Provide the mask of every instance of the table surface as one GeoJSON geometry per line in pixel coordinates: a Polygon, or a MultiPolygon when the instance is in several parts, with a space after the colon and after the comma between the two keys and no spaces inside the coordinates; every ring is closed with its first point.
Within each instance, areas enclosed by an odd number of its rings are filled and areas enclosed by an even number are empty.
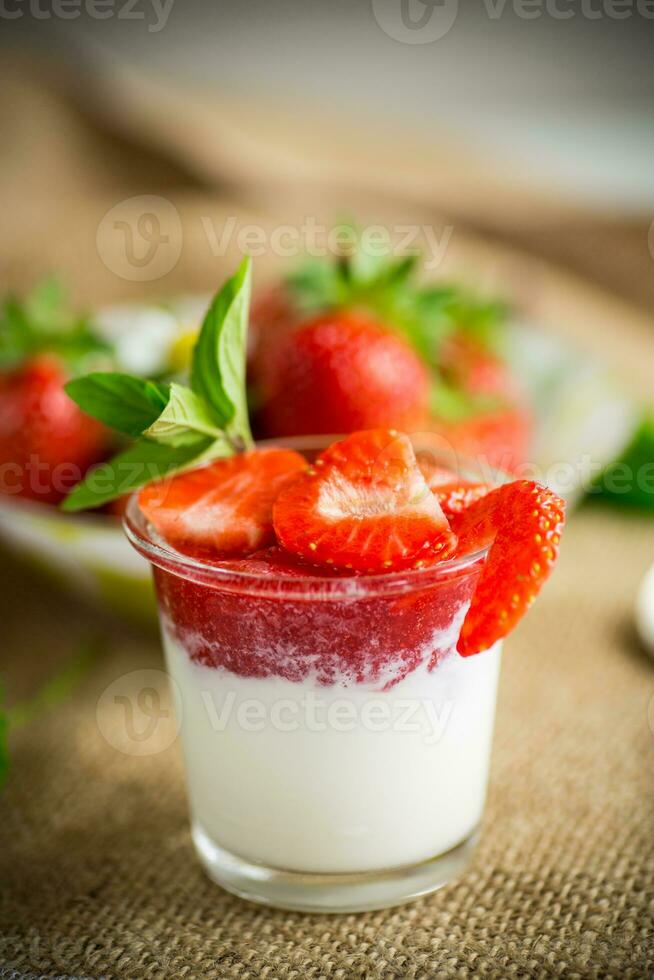
{"type": "Polygon", "coordinates": [[[146,978],[541,977],[646,977],[654,968],[654,811],[651,774],[654,757],[654,666],[636,646],[630,614],[637,581],[652,559],[654,530],[647,520],[594,505],[574,514],[567,529],[559,568],[531,613],[507,645],[501,683],[489,798],[480,844],[467,873],[435,895],[395,910],[348,916],[312,916],[255,908],[228,895],[207,880],[194,859],[188,828],[181,761],[170,722],[162,721],[154,754],[141,757],[125,754],[119,715],[107,715],[103,691],[132,671],[153,670],[153,685],[167,697],[157,637],[121,628],[8,562],[3,563],[0,608],[9,700],[22,698],[92,637],[104,640],[76,690],[11,735],[12,770],[0,805],[0,966],[31,976],[146,978]]]}

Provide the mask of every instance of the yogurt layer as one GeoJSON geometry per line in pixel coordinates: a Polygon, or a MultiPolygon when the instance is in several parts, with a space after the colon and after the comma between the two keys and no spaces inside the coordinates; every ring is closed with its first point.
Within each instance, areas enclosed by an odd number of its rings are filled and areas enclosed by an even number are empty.
{"type": "Polygon", "coordinates": [[[430,650],[414,670],[389,689],[380,684],[327,685],[310,676],[296,682],[280,676],[247,677],[194,661],[164,622],[163,633],[169,671],[180,692],[182,707],[181,733],[193,821],[215,844],[250,862],[291,871],[333,873],[376,871],[416,863],[442,854],[469,837],[479,823],[485,799],[501,651],[499,643],[487,652],[463,659],[454,650],[430,670],[430,650]]]}

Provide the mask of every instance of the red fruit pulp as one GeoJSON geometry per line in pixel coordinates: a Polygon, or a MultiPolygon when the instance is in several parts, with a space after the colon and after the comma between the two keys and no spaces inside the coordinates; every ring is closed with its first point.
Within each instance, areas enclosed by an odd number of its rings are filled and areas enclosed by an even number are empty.
{"type": "Polygon", "coordinates": [[[321,685],[367,683],[383,690],[395,684],[423,663],[431,670],[455,648],[462,618],[474,592],[481,568],[480,560],[442,577],[412,572],[397,589],[377,590],[368,577],[349,578],[346,584],[338,574],[301,565],[275,547],[240,561],[217,563],[227,571],[242,570],[259,578],[239,583],[238,576],[228,576],[222,586],[217,575],[212,581],[197,581],[164,568],[154,568],[163,626],[195,662],[209,667],[222,668],[243,677],[278,677],[297,682],[310,677],[321,685]],[[252,581],[259,590],[268,578],[270,593],[250,590],[252,581]]]}

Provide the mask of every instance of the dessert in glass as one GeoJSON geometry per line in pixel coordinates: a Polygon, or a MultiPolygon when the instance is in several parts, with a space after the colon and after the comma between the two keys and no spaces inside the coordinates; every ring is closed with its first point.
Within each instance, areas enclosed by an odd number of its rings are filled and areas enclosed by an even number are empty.
{"type": "MultiPolygon", "coordinates": [[[[488,520],[490,495],[506,492],[460,476],[424,457],[418,465],[409,439],[389,430],[351,435],[307,464],[293,450],[264,448],[245,455],[239,475],[225,473],[232,460],[146,488],[128,507],[126,525],[131,542],[153,565],[168,669],[181,695],[181,736],[186,765],[194,844],[206,872],[223,887],[253,901],[310,911],[354,911],[393,905],[437,889],[465,867],[478,831],[485,799],[503,632],[517,613],[521,596],[506,597],[516,610],[494,610],[497,628],[475,652],[462,631],[494,546],[486,529],[477,541],[477,519],[466,529],[462,516],[484,506],[483,520],[488,520]],[[258,459],[269,524],[255,529],[242,518],[254,512],[246,457],[258,459]],[[393,556],[412,547],[423,534],[430,544],[398,562],[393,556]],[[229,557],[220,548],[233,547],[235,535],[250,553],[229,557]]],[[[522,481],[530,510],[545,519],[535,501],[546,492],[522,481]]]]}
{"type": "MultiPolygon", "coordinates": [[[[228,890],[260,903],[309,911],[355,911],[392,905],[435,890],[464,868],[480,824],[486,791],[502,640],[530,606],[557,559],[564,504],[554,493],[527,479],[504,482],[497,475],[463,472],[455,460],[434,456],[429,443],[386,426],[402,400],[378,384],[366,412],[366,391],[355,371],[352,342],[368,364],[372,341],[369,323],[320,321],[310,343],[338,340],[338,378],[331,377],[335,358],[320,355],[331,406],[320,426],[343,404],[348,437],[255,446],[250,430],[245,382],[250,268],[247,259],[211,302],[193,352],[187,385],[99,372],[76,380],[69,393],[87,413],[136,441],[86,477],[64,501],[67,511],[98,507],[134,489],[125,512],[126,535],[153,568],[167,662],[181,699],[181,726],[195,848],[208,874],[228,890]]],[[[393,380],[397,362],[385,343],[377,349],[379,373],[393,380]]],[[[404,387],[413,387],[414,371],[404,372],[404,387]]]]}

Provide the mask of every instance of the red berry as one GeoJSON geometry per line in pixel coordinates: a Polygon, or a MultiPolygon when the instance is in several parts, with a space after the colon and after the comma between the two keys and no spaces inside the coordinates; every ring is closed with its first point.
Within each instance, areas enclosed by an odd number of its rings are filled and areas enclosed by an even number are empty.
{"type": "Polygon", "coordinates": [[[281,283],[271,287],[255,298],[251,311],[248,335],[248,369],[249,379],[256,390],[268,391],[274,383],[278,349],[280,345],[302,320],[302,315],[293,302],[288,290],[281,283]]]}
{"type": "Polygon", "coordinates": [[[273,543],[272,512],[273,501],[281,489],[308,466],[302,456],[292,451],[272,448],[244,453],[145,487],[139,494],[139,505],[146,517],[169,543],[182,549],[204,550],[207,555],[244,555],[273,543]]]}
{"type": "Polygon", "coordinates": [[[443,436],[456,452],[479,461],[492,468],[512,472],[528,460],[532,433],[532,422],[529,414],[522,406],[513,406],[479,413],[457,421],[452,421],[434,418],[430,426],[434,431],[443,436]]]}
{"type": "Polygon", "coordinates": [[[487,494],[493,488],[488,483],[468,480],[457,475],[455,471],[447,468],[437,463],[427,454],[418,454],[418,463],[429,488],[436,496],[446,516],[459,514],[474,502],[487,494]]]}
{"type": "Polygon", "coordinates": [[[513,402],[520,399],[521,395],[517,381],[505,361],[494,354],[480,342],[462,332],[457,332],[445,340],[439,352],[439,366],[451,382],[473,395],[496,395],[513,402]]]}
{"type": "Polygon", "coordinates": [[[310,321],[283,336],[271,357],[267,374],[268,384],[263,384],[260,394],[262,400],[261,419],[266,432],[272,436],[291,435],[345,433],[371,428],[392,426],[411,431],[424,426],[428,408],[429,378],[427,369],[418,356],[403,339],[361,314],[353,311],[335,311],[310,321]]]}
{"type": "Polygon", "coordinates": [[[309,470],[279,495],[273,509],[274,526],[279,542],[289,551],[305,560],[358,571],[379,572],[396,570],[446,558],[454,549],[456,540],[436,499],[429,490],[421,473],[409,438],[394,431],[382,429],[356,433],[326,450],[309,470]]]}
{"type": "Polygon", "coordinates": [[[84,414],[65,392],[63,386],[69,378],[59,360],[52,355],[39,355],[15,370],[0,376],[0,491],[49,503],[58,503],[83,476],[89,466],[101,460],[108,449],[109,433],[101,424],[84,414]]]}
{"type": "Polygon", "coordinates": [[[531,481],[521,480],[495,488],[451,520],[459,539],[457,553],[463,555],[490,546],[490,550],[459,638],[458,650],[464,657],[485,650],[513,629],[533,601],[551,572],[558,556],[560,536],[564,522],[565,502],[551,491],[531,481]]]}

